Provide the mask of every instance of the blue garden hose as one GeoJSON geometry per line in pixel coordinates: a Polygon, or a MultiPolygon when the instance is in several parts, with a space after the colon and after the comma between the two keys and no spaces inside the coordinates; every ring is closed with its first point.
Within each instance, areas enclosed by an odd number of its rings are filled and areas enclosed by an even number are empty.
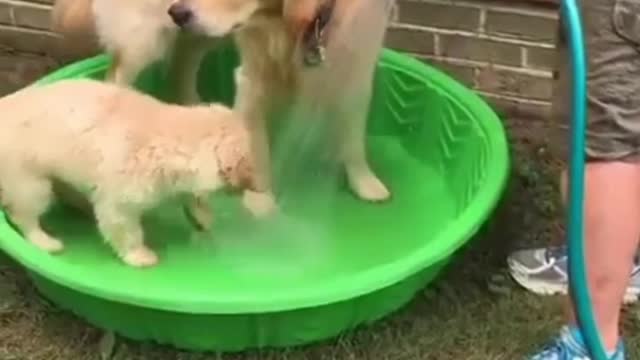
{"type": "Polygon", "coordinates": [[[569,281],[573,304],[581,333],[592,359],[597,360],[608,360],[597,326],[589,293],[585,261],[584,240],[584,202],[586,123],[587,59],[580,10],[576,0],[563,0],[561,9],[570,48],[572,75],[572,103],[571,140],[570,144],[568,222],[567,234],[568,242],[569,281]]]}

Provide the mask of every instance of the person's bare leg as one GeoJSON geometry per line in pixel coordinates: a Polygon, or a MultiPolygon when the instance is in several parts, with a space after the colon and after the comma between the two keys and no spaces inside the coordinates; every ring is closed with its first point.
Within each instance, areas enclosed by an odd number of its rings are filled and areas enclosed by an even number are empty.
{"type": "MultiPolygon", "coordinates": [[[[640,165],[626,162],[595,162],[587,165],[585,176],[585,250],[588,278],[595,316],[604,344],[609,351],[615,350],[619,340],[619,326],[622,301],[628,282],[640,235],[640,165]]],[[[568,304],[567,312],[571,322],[575,323],[572,307],[568,304]]]]}
{"type": "MultiPolygon", "coordinates": [[[[588,49],[587,124],[585,153],[592,160],[587,165],[585,173],[585,239],[587,275],[597,324],[606,347],[616,360],[623,360],[625,356],[619,331],[620,312],[623,300],[634,301],[639,295],[640,275],[638,264],[634,264],[640,233],[640,162],[630,162],[640,155],[640,50],[640,34],[636,31],[637,23],[629,14],[637,14],[640,10],[640,1],[580,0],[585,43],[588,49]]],[[[526,252],[522,251],[510,255],[509,262],[510,270],[514,278],[528,280],[528,289],[542,290],[535,293],[545,293],[544,285],[554,285],[557,293],[567,293],[567,253],[564,248],[558,250],[545,247],[526,252]]],[[[567,300],[567,324],[553,342],[532,356],[530,360],[577,359],[590,359],[570,304],[567,300]]],[[[565,125],[572,120],[570,110],[571,83],[570,50],[563,31],[559,31],[557,44],[558,60],[554,93],[554,120],[565,125]]]]}

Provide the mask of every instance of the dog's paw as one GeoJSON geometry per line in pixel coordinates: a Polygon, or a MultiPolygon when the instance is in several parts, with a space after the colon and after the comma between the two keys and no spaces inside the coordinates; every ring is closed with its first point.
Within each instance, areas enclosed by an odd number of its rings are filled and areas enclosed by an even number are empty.
{"type": "Polygon", "coordinates": [[[244,207],[252,213],[255,217],[262,218],[266,217],[275,213],[279,209],[272,193],[262,193],[250,191],[246,190],[243,195],[243,203],[244,207]]]}
{"type": "Polygon", "coordinates": [[[391,193],[383,182],[373,174],[368,174],[366,175],[360,176],[354,179],[350,179],[350,184],[352,189],[357,195],[359,197],[364,200],[374,202],[380,202],[390,199],[391,193]]]}
{"type": "Polygon", "coordinates": [[[29,240],[35,245],[39,248],[47,252],[52,253],[56,253],[61,252],[64,248],[64,244],[59,240],[54,238],[43,232],[30,236],[29,240]]]}
{"type": "Polygon", "coordinates": [[[122,257],[123,261],[127,264],[134,267],[150,267],[155,265],[159,262],[158,257],[152,250],[142,244],[141,246],[132,249],[125,253],[122,257]]]}

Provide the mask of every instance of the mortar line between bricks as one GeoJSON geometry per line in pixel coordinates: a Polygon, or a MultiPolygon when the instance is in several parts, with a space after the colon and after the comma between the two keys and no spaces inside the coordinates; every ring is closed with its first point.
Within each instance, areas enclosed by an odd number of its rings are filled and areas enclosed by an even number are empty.
{"type": "Polygon", "coordinates": [[[453,30],[427,26],[407,24],[405,22],[391,26],[391,29],[409,30],[448,35],[455,35],[484,40],[489,40],[502,43],[548,49],[554,49],[555,45],[550,42],[548,43],[514,39],[492,35],[460,30],[453,30]]]}
{"type": "Polygon", "coordinates": [[[40,9],[49,11],[52,9],[52,5],[43,3],[30,1],[26,0],[2,0],[3,3],[13,6],[27,7],[40,9]]]}
{"type": "Polygon", "coordinates": [[[466,1],[456,1],[454,2],[450,0],[410,0],[413,2],[417,2],[440,5],[471,8],[476,9],[484,9],[512,14],[525,15],[557,20],[559,18],[558,11],[550,10],[539,10],[516,8],[504,6],[478,3],[466,1]]]}
{"type": "Polygon", "coordinates": [[[8,11],[11,24],[12,25],[7,25],[5,26],[11,27],[15,27],[16,23],[15,16],[14,8],[11,6],[9,6],[8,11]]]}
{"type": "Polygon", "coordinates": [[[479,87],[479,82],[480,68],[476,67],[473,67],[472,70],[472,76],[473,82],[472,84],[474,89],[479,87]]]}
{"type": "Polygon", "coordinates": [[[26,27],[11,25],[0,24],[0,31],[19,31],[27,33],[43,35],[51,36],[57,38],[62,38],[62,36],[58,34],[51,31],[45,30],[26,27]]]}
{"type": "Polygon", "coordinates": [[[548,71],[535,69],[517,67],[492,63],[473,60],[462,59],[443,56],[419,54],[411,53],[411,55],[421,59],[433,60],[451,64],[472,67],[483,67],[481,68],[491,67],[498,70],[507,71],[523,75],[526,75],[543,79],[552,79],[553,75],[552,71],[548,71]]]}
{"type": "Polygon", "coordinates": [[[486,26],[487,16],[487,12],[485,8],[481,8],[479,14],[479,23],[478,32],[481,33],[486,33],[486,26]]]}
{"type": "Polygon", "coordinates": [[[479,90],[476,89],[475,92],[481,95],[493,98],[502,100],[506,100],[523,104],[531,105],[546,106],[550,106],[552,105],[550,101],[538,100],[523,98],[515,96],[498,94],[479,90]]]}
{"type": "Polygon", "coordinates": [[[528,51],[526,47],[522,47],[520,48],[521,54],[521,66],[524,68],[529,68],[529,62],[528,55],[529,55],[528,51]]]}

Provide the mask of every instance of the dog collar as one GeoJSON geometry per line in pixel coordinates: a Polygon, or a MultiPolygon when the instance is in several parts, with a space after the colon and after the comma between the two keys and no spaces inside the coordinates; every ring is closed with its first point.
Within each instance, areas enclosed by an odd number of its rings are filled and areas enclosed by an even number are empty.
{"type": "Polygon", "coordinates": [[[325,49],[327,40],[325,35],[327,26],[332,18],[333,12],[335,5],[335,0],[329,0],[322,5],[313,21],[303,36],[303,61],[306,66],[313,67],[320,65],[325,61],[325,49]]]}

